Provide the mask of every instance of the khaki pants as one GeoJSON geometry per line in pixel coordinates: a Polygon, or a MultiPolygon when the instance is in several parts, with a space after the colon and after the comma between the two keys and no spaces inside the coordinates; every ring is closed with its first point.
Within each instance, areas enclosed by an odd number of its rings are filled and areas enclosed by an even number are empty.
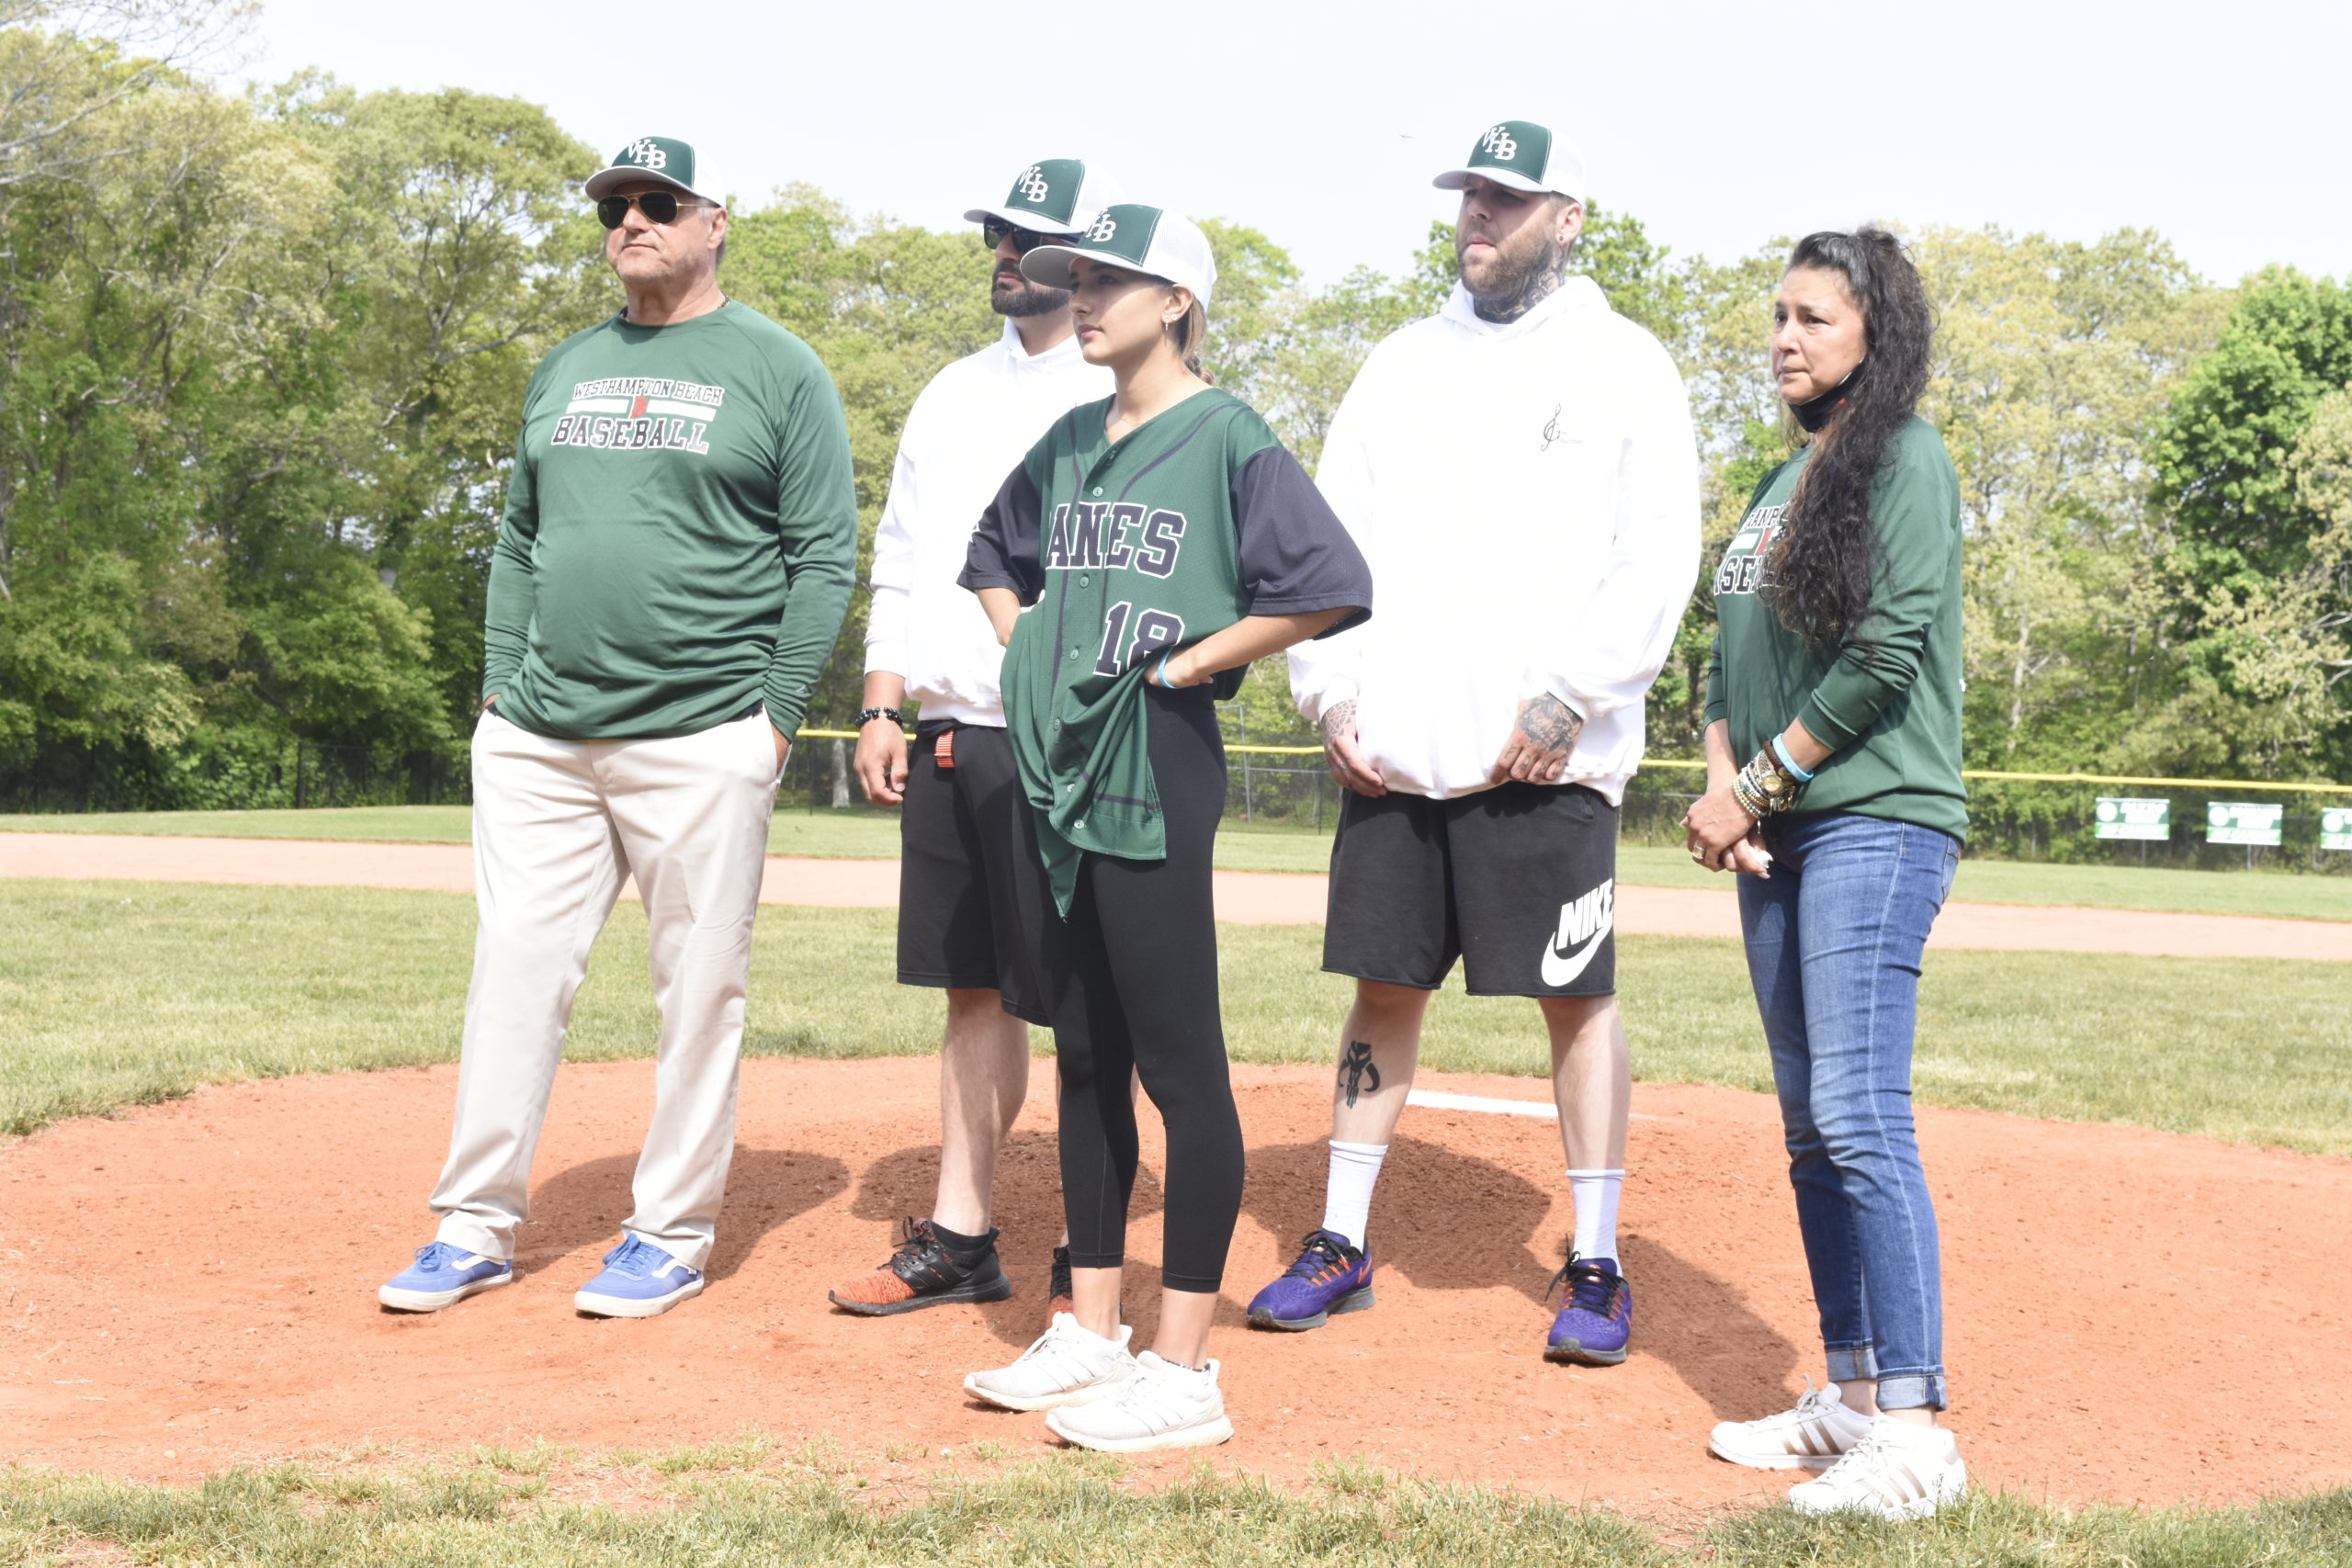
{"type": "Polygon", "coordinates": [[[574,1000],[594,940],[632,873],[650,924],[651,976],[661,1021],[654,1112],[636,1172],[628,1231],[699,1269],[707,1264],[733,1149],[739,1060],[752,935],[778,774],[772,729],[763,713],[671,739],[567,740],[537,736],[491,712],[473,735],[474,849],[479,924],[450,1153],[431,1201],[442,1241],[492,1258],[512,1258],[515,1228],[528,1217],[528,1177],[574,1000]]]}

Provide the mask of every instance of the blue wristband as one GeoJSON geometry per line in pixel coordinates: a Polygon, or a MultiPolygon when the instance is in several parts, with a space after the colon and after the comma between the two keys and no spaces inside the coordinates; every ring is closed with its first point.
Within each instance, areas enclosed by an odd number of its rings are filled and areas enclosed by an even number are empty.
{"type": "Polygon", "coordinates": [[[1164,651],[1155,672],[1157,683],[1164,689],[1169,689],[1166,675],[1166,667],[1170,657],[1173,650],[1172,647],[1164,651]]]}
{"type": "Polygon", "coordinates": [[[1770,751],[1786,772],[1800,784],[1806,784],[1813,781],[1815,774],[1802,768],[1794,762],[1782,736],[1776,735],[1770,741],[1770,751]]]}

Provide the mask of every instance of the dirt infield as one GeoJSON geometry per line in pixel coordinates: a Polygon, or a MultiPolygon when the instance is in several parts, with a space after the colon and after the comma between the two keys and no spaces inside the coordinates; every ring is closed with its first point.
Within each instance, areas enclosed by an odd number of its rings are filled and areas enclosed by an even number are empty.
{"type": "MultiPolygon", "coordinates": [[[[519,1283],[432,1318],[381,1312],[371,1292],[430,1232],[423,1201],[445,1146],[455,1069],[391,1071],[232,1086],[119,1117],[62,1123],[0,1152],[0,1460],[168,1478],[317,1448],[381,1442],[424,1453],[517,1439],[667,1449],[742,1431],[832,1435],[855,1455],[937,1453],[991,1438],[1021,1456],[1049,1448],[1041,1421],[972,1405],[956,1386],[967,1369],[1007,1361],[1041,1325],[1045,1257],[1058,1222],[1049,1114],[1034,1098],[1010,1148],[999,1213],[1015,1300],[871,1321],[832,1312],[823,1290],[886,1256],[892,1217],[924,1205],[935,1170],[936,1065],[922,1059],[840,1063],[747,1061],[740,1152],[707,1293],[646,1324],[580,1319],[569,1298],[615,1237],[650,1096],[650,1063],[567,1066],[546,1130],[519,1283]]],[[[1416,1108],[1406,1120],[1374,1216],[1380,1306],[1303,1337],[1241,1330],[1238,1307],[1318,1215],[1329,1077],[1319,1068],[1237,1068],[1252,1168],[1216,1344],[1239,1434],[1219,1461],[1291,1478],[1328,1455],[1612,1503],[1654,1518],[1775,1495],[1792,1480],[1736,1470],[1703,1455],[1708,1424],[1782,1405],[1819,1356],[1770,1101],[1729,1089],[1639,1087],[1623,1248],[1639,1303],[1634,1358],[1613,1371],[1544,1365],[1543,1294],[1568,1215],[1555,1128],[1532,1118],[1416,1108]]],[[[2142,1131],[1928,1110],[1921,1133],[1945,1227],[1956,1427],[1980,1479],[2061,1499],[2248,1499],[2352,1479],[2352,1416],[2325,1373],[2352,1357],[2335,1255],[2352,1226],[2352,1161],[2278,1154],[2142,1131]]],[[[1429,1076],[1427,1087],[1524,1100],[1525,1080],[1429,1076]]],[[[1157,1259],[1159,1187],[1146,1175],[1134,1255],[1157,1259]]],[[[1129,1307],[1148,1337],[1157,1275],[1136,1267],[1129,1307]]],[[[1159,1168],[1156,1118],[1147,1118],[1147,1162],[1159,1168]]]]}
{"type": "MultiPolygon", "coordinates": [[[[472,889],[472,851],[465,846],[70,834],[0,833],[0,875],[309,886],[361,886],[464,892],[472,889]]],[[[1930,946],[1957,949],[2124,953],[2169,956],[2274,958],[2352,961],[2352,923],[2064,907],[1953,903],[1947,905],[1933,929],[1930,946]]],[[[895,908],[899,897],[896,861],[770,857],[762,891],[763,902],[835,908],[895,908]]],[[[1628,934],[1736,937],[1740,929],[1731,892],[1628,886],[1617,891],[1616,929],[1628,934]]],[[[1215,878],[1218,919],[1242,924],[1317,924],[1325,918],[1326,879],[1317,875],[1217,872],[1215,878]]]]}

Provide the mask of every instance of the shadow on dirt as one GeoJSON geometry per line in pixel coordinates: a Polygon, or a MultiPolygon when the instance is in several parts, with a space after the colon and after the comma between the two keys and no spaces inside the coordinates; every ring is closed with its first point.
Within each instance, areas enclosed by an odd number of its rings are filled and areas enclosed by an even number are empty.
{"type": "MultiPolygon", "coordinates": [[[[738,1147],[732,1162],[715,1249],[706,1271],[712,1281],[729,1279],[767,1232],[839,1195],[848,1185],[848,1168],[835,1156],[807,1151],[767,1150],[738,1147]]],[[[515,1263],[528,1273],[600,1239],[615,1244],[632,1208],[631,1183],[638,1158],[634,1152],[591,1160],[557,1174],[534,1188],[531,1222],[519,1234],[515,1263]]]]}
{"type": "MultiPolygon", "coordinates": [[[[1557,1206],[1566,1220],[1565,1192],[1549,1191],[1493,1160],[1401,1134],[1390,1144],[1372,1220],[1374,1263],[1424,1291],[1465,1292],[1509,1288],[1546,1310],[1556,1310],[1560,1299],[1547,1288],[1564,1259],[1564,1235],[1539,1233],[1557,1206]]],[[[1747,1418],[1771,1409],[1797,1363],[1798,1348],[1747,1307],[1734,1285],[1693,1265],[1654,1238],[1630,1233],[1622,1235],[1623,1266],[1635,1291],[1634,1352],[1662,1359],[1722,1418],[1747,1418]]],[[[1329,1145],[1317,1142],[1252,1149],[1245,1212],[1283,1238],[1301,1235],[1319,1223],[1329,1145]]],[[[1228,1292],[1246,1299],[1261,1281],[1228,1280],[1228,1292]]],[[[1546,1320],[1531,1314],[1529,1333],[1539,1336],[1546,1320]]]]}
{"type": "MultiPolygon", "coordinates": [[[[991,1216],[1001,1234],[999,1240],[1001,1264],[1014,1284],[1014,1296],[979,1309],[998,1339],[1024,1347],[1045,1329],[1050,1255],[1063,1226],[1057,1146],[1054,1134],[1025,1130],[1009,1139],[1001,1159],[991,1216]]],[[[866,1168],[859,1180],[849,1211],[857,1218],[876,1224],[872,1257],[843,1269],[844,1277],[883,1262],[897,1239],[896,1221],[928,1213],[936,1193],[941,1149],[936,1144],[915,1145],[884,1156],[866,1168]]],[[[1158,1271],[1155,1261],[1131,1258],[1125,1284],[1131,1315],[1155,1303],[1146,1315],[1156,1319],[1158,1271]]],[[[1164,1190],[1149,1164],[1139,1169],[1130,1206],[1130,1223],[1159,1211],[1164,1203],[1164,1190]]]]}

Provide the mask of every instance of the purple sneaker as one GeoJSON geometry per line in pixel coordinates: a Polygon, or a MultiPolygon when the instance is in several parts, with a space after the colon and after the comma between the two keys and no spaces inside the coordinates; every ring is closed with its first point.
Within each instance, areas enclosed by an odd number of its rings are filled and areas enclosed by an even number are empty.
{"type": "Polygon", "coordinates": [[[1285,1273],[1256,1294],[1248,1308],[1248,1320],[1252,1326],[1298,1332],[1322,1326],[1330,1315],[1365,1310],[1375,1304],[1372,1282],[1373,1267],[1366,1254],[1335,1233],[1318,1229],[1304,1237],[1301,1254],[1285,1273]]]}
{"type": "Polygon", "coordinates": [[[1597,1366],[1618,1365],[1626,1359],[1633,1312],[1631,1286],[1619,1271],[1616,1258],[1583,1259],[1571,1253],[1567,1264],[1553,1278],[1552,1286],[1566,1285],[1563,1305],[1549,1333],[1544,1358],[1550,1361],[1597,1366]]]}

